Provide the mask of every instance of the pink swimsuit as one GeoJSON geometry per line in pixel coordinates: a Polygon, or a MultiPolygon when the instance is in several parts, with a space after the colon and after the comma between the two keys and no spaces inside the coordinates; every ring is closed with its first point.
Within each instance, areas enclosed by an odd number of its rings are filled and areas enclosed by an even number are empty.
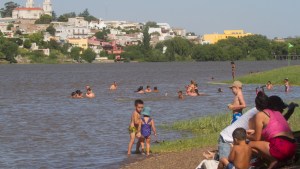
{"type": "Polygon", "coordinates": [[[291,130],[287,122],[281,113],[277,111],[274,111],[267,109],[263,111],[265,112],[267,116],[268,114],[270,119],[269,122],[262,132],[262,135],[265,139],[267,141],[270,143],[269,146],[270,150],[269,151],[271,155],[271,156],[280,161],[285,161],[291,159],[292,159],[296,152],[297,146],[295,139],[292,139],[288,137],[284,136],[275,136],[280,133],[285,132],[291,132],[291,130]]]}
{"type": "Polygon", "coordinates": [[[291,132],[291,130],[287,122],[281,113],[277,111],[273,111],[269,109],[265,109],[264,112],[268,114],[269,114],[270,119],[268,124],[267,125],[263,130],[262,132],[262,136],[264,137],[266,141],[268,141],[276,135],[283,132],[291,132]]]}

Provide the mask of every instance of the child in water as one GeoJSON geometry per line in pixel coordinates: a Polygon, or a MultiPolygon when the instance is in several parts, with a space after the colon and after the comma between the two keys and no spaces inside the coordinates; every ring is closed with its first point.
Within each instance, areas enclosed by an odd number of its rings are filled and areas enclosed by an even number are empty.
{"type": "Polygon", "coordinates": [[[235,167],[235,168],[244,169],[248,169],[250,165],[250,159],[252,154],[252,150],[250,146],[246,143],[246,136],[247,138],[246,130],[242,128],[236,128],[232,134],[234,141],[230,154],[228,158],[223,158],[221,159],[219,164],[218,169],[222,169],[226,167],[226,169],[231,169],[235,167]]]}
{"type": "Polygon", "coordinates": [[[150,119],[151,109],[149,107],[145,107],[141,114],[144,116],[141,119],[141,124],[140,122],[141,128],[141,135],[140,141],[142,149],[142,153],[144,153],[144,148],[145,148],[144,143],[146,140],[146,154],[148,155],[150,154],[150,150],[151,134],[151,129],[153,130],[155,137],[156,135],[156,130],[155,126],[154,121],[151,117],[150,119]]]}
{"type": "Polygon", "coordinates": [[[230,110],[232,110],[233,115],[231,124],[235,122],[238,118],[242,116],[242,112],[245,107],[246,109],[246,104],[243,96],[242,89],[242,83],[239,81],[234,81],[232,85],[230,87],[234,95],[234,99],[232,103],[227,105],[230,110]]]}
{"type": "MultiPolygon", "coordinates": [[[[132,113],[131,118],[130,124],[129,127],[130,141],[128,145],[128,155],[132,154],[131,153],[131,150],[135,140],[135,138],[137,138],[139,139],[141,135],[140,130],[141,130],[140,126],[141,120],[140,122],[141,114],[141,113],[144,108],[144,102],[141,100],[139,99],[134,101],[136,102],[134,103],[135,107],[135,111],[132,113]]],[[[139,151],[140,143],[139,140],[136,146],[136,150],[137,154],[139,151]]]]}
{"type": "Polygon", "coordinates": [[[183,93],[184,92],[180,91],[178,93],[178,98],[181,100],[185,99],[184,98],[183,93]]]}
{"type": "Polygon", "coordinates": [[[289,92],[290,88],[289,81],[287,77],[286,79],[284,79],[285,92],[289,92]]]}

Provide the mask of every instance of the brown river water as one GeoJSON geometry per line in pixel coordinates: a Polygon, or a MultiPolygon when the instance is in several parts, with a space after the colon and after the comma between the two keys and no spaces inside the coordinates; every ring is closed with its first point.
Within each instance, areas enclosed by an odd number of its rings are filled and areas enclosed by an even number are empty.
{"type": "MultiPolygon", "coordinates": [[[[217,81],[231,79],[231,67],[230,62],[196,62],[194,63],[131,63],[109,64],[81,64],[59,65],[0,65],[0,168],[73,168],[118,168],[121,162],[127,158],[126,154],[129,137],[127,129],[131,114],[134,109],[133,103],[136,98],[144,99],[146,106],[150,106],[153,111],[152,115],[157,125],[170,124],[175,121],[194,118],[228,111],[225,106],[231,102],[233,97],[231,91],[223,84],[209,84],[212,76],[217,81]],[[178,90],[185,90],[184,86],[188,84],[192,79],[198,82],[200,91],[209,94],[209,96],[195,97],[188,97],[183,101],[179,101],[176,96],[178,90]],[[84,90],[86,85],[90,85],[96,95],[95,99],[72,99],[68,96],[77,89],[84,90]],[[141,95],[133,93],[141,85],[157,86],[161,92],[141,95]],[[119,88],[116,92],[111,92],[107,89],[113,81],[117,81],[119,88]],[[219,87],[223,89],[224,93],[216,93],[219,87]]],[[[248,73],[273,69],[287,65],[287,61],[271,61],[269,62],[236,62],[237,70],[237,75],[243,75],[248,73]]],[[[276,86],[272,93],[280,96],[285,100],[299,99],[300,87],[292,87],[292,92],[285,94],[283,86],[276,86]]],[[[245,99],[249,107],[254,106],[255,89],[258,85],[245,85],[244,90],[245,99]]],[[[159,140],[167,140],[179,138],[182,134],[170,131],[166,131],[158,127],[159,140]]],[[[291,64],[300,64],[300,61],[295,61],[291,64]]]]}

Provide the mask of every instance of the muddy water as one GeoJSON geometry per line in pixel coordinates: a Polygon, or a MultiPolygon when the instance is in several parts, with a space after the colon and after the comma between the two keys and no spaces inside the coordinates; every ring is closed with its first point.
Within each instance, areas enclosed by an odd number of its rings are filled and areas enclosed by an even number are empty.
{"type": "MultiPolygon", "coordinates": [[[[226,106],[232,99],[232,93],[223,85],[212,85],[208,84],[212,76],[217,81],[231,78],[231,66],[229,62],[207,62],[203,63],[142,63],[108,64],[56,65],[0,65],[0,168],[103,168],[118,167],[118,163],[125,159],[128,141],[127,127],[129,123],[130,115],[133,110],[133,102],[137,97],[145,100],[146,105],[153,109],[153,117],[156,121],[157,125],[170,123],[179,120],[208,115],[226,111],[226,106]],[[176,97],[178,90],[184,90],[184,86],[188,84],[191,79],[197,80],[201,92],[205,92],[210,95],[203,97],[187,98],[183,101],[178,101],[176,97]],[[87,99],[77,100],[69,98],[70,93],[77,89],[84,90],[85,85],[91,85],[97,97],[91,100],[87,99]],[[142,85],[157,86],[161,91],[157,94],[138,95],[132,92],[142,85]],[[109,86],[113,81],[117,81],[119,85],[119,90],[113,93],[108,90],[109,86]],[[225,91],[221,94],[216,92],[220,86],[225,91]]],[[[237,62],[237,75],[266,70],[287,65],[287,62],[237,62]]],[[[284,95],[283,87],[276,87],[272,94],[278,94],[286,100],[299,99],[300,88],[292,87],[293,92],[284,95]]],[[[248,105],[253,106],[256,85],[247,85],[244,89],[245,98],[248,105]]],[[[158,129],[160,140],[171,139],[182,136],[177,133],[172,133],[158,129]]],[[[292,64],[300,64],[299,61],[292,64]]]]}

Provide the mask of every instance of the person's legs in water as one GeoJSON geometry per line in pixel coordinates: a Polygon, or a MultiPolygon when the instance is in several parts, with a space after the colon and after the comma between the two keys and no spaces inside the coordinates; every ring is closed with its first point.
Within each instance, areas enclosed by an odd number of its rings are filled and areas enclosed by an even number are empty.
{"type": "Polygon", "coordinates": [[[144,153],[145,151],[145,145],[144,141],[145,143],[145,139],[142,135],[139,140],[141,147],[142,151],[140,152],[144,153]]]}
{"type": "Polygon", "coordinates": [[[128,155],[132,154],[131,153],[132,145],[134,144],[135,136],[135,132],[131,132],[130,135],[130,141],[128,145],[128,155]]]}

